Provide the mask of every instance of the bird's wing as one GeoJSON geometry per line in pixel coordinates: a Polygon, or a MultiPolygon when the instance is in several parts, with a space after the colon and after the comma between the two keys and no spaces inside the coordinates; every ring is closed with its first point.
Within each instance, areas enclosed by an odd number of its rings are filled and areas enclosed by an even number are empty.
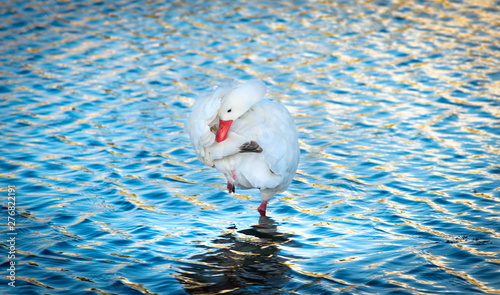
{"type": "Polygon", "coordinates": [[[293,119],[288,111],[282,104],[264,99],[253,106],[249,112],[233,123],[235,126],[233,132],[244,135],[246,139],[254,140],[262,149],[267,164],[272,172],[283,177],[287,177],[291,172],[295,172],[299,159],[299,151],[296,128],[293,119]]]}
{"type": "Polygon", "coordinates": [[[218,124],[217,113],[221,105],[221,98],[230,91],[237,87],[238,83],[233,80],[226,81],[211,92],[200,95],[196,100],[192,108],[192,112],[186,121],[184,127],[189,136],[195,152],[199,160],[205,164],[213,167],[213,160],[207,152],[207,147],[211,146],[215,141],[215,133],[210,129],[218,124]]]}

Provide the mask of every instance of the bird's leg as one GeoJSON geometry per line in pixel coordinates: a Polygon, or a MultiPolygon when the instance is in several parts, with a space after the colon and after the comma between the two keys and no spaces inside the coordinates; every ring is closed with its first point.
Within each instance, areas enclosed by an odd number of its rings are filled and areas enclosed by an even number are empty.
{"type": "Polygon", "coordinates": [[[261,216],[266,216],[267,201],[265,201],[263,200],[258,208],[258,210],[261,216]]]}
{"type": "Polygon", "coordinates": [[[227,181],[227,186],[229,194],[230,193],[235,193],[235,187],[232,183],[228,182],[227,181]]]}

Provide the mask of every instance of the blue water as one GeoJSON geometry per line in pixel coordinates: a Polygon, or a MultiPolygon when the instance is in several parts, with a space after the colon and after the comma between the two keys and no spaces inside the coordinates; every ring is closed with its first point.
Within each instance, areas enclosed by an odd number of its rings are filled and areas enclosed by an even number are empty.
{"type": "Polygon", "coordinates": [[[0,200],[0,294],[475,294],[500,292],[500,1],[492,1],[177,1],[21,1],[4,1],[0,5],[0,200]],[[283,103],[294,116],[299,133],[301,160],[296,178],[286,192],[278,195],[268,206],[268,218],[260,217],[256,209],[260,202],[259,191],[240,190],[233,196],[227,195],[224,177],[197,160],[182,126],[197,95],[227,78],[244,79],[257,78],[267,82],[269,98],[283,103]],[[16,209],[8,207],[10,185],[16,209]],[[11,262],[15,262],[15,278],[9,278],[11,262]],[[8,258],[11,246],[15,257],[8,258]]]}

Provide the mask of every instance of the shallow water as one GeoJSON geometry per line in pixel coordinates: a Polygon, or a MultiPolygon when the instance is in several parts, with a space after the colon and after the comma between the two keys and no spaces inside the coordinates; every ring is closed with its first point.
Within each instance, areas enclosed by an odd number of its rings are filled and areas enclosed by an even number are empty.
{"type": "Polygon", "coordinates": [[[12,1],[0,4],[0,117],[1,241],[0,289],[3,294],[370,294],[453,294],[500,293],[500,30],[498,1],[283,1],[212,2],[202,1],[12,1]],[[269,204],[267,217],[260,217],[256,210],[261,200],[258,191],[240,190],[233,197],[227,194],[223,177],[197,160],[182,125],[197,94],[227,79],[260,78],[268,84],[268,97],[286,105],[296,120],[301,148],[301,162],[293,185],[269,204]],[[15,211],[8,209],[8,186],[15,187],[15,211]],[[15,262],[15,287],[8,286],[10,262],[15,262]],[[15,246],[15,260],[8,257],[10,247],[15,246]],[[9,216],[15,219],[15,226],[7,224],[9,216]]]}

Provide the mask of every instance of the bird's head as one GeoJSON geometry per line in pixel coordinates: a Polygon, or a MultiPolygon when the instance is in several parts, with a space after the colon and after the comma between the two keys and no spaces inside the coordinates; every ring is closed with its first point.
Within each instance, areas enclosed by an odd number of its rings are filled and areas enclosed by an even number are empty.
{"type": "Polygon", "coordinates": [[[261,80],[250,80],[234,89],[221,98],[221,106],[218,111],[219,123],[219,127],[216,136],[216,141],[221,142],[226,139],[229,130],[233,121],[237,119],[247,112],[254,104],[263,98],[266,92],[266,86],[261,80]]]}

